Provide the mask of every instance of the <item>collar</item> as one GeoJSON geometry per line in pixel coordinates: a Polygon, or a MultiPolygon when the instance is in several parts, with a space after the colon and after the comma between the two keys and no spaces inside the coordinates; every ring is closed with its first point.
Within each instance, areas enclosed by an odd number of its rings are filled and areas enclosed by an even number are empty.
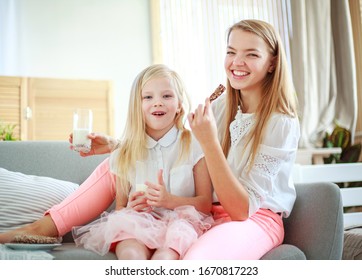
{"type": "Polygon", "coordinates": [[[169,146],[175,142],[177,138],[178,134],[178,130],[174,125],[162,138],[157,141],[156,141],[149,136],[147,134],[147,148],[150,149],[154,148],[157,144],[158,144],[163,147],[165,147],[169,146]]]}

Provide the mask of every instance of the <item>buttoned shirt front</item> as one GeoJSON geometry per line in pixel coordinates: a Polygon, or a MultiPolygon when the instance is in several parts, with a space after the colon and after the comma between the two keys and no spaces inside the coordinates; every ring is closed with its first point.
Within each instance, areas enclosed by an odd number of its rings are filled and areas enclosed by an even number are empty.
{"type": "MultiPolygon", "coordinates": [[[[156,162],[158,169],[163,169],[163,178],[167,191],[174,195],[181,196],[191,197],[195,195],[195,189],[193,173],[193,169],[199,160],[204,157],[201,147],[194,137],[192,138],[189,155],[179,163],[178,161],[180,150],[181,133],[174,125],[162,138],[156,141],[147,135],[147,141],[148,157],[143,161],[147,164],[153,164],[156,162]]],[[[116,174],[118,158],[119,158],[119,149],[116,149],[110,156],[110,169],[112,173],[116,174]]],[[[135,192],[136,172],[138,171],[133,168],[130,171],[129,175],[131,187],[131,192],[135,192]]]]}

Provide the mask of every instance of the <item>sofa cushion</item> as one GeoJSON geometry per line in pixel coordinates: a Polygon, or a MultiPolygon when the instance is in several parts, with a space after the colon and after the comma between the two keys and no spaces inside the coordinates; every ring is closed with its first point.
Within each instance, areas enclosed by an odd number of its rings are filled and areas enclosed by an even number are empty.
{"type": "Polygon", "coordinates": [[[343,255],[342,259],[347,260],[362,260],[362,226],[346,229],[344,233],[344,240],[343,255]]]}
{"type": "Polygon", "coordinates": [[[0,232],[4,232],[32,222],[42,217],[45,211],[54,205],[59,203],[75,190],[78,186],[77,184],[48,177],[28,175],[18,172],[14,172],[0,167],[0,232]]]}

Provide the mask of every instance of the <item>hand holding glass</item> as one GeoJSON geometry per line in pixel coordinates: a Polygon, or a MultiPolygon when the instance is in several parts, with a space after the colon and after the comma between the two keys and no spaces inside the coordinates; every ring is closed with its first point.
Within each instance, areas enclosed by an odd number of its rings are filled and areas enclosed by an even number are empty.
{"type": "Polygon", "coordinates": [[[87,153],[91,150],[91,139],[90,139],[86,136],[92,131],[93,117],[92,111],[89,109],[76,109],[73,115],[73,141],[72,145],[74,150],[78,152],[82,152],[87,153]]]}

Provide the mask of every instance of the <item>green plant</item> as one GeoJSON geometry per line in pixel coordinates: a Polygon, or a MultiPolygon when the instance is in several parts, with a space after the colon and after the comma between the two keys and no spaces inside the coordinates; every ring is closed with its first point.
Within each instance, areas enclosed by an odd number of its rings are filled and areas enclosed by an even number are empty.
{"type": "Polygon", "coordinates": [[[13,141],[17,140],[14,136],[14,130],[17,125],[15,124],[2,124],[0,121],[0,141],[13,141]]]}
{"type": "Polygon", "coordinates": [[[349,130],[340,126],[336,125],[335,129],[333,131],[329,136],[328,132],[323,140],[323,147],[340,147],[342,150],[341,154],[331,154],[328,158],[324,158],[324,163],[347,163],[358,162],[361,151],[361,144],[359,143],[351,146],[351,134],[349,130]]]}

